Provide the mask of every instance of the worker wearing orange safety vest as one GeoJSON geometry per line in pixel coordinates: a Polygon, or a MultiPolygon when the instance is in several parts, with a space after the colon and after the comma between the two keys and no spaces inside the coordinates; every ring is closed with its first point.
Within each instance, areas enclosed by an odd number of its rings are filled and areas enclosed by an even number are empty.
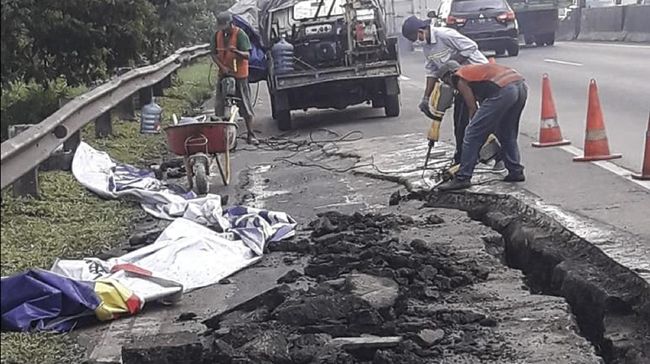
{"type": "Polygon", "coordinates": [[[514,69],[498,64],[480,64],[461,66],[457,61],[448,61],[439,70],[440,77],[443,81],[456,89],[463,98],[469,110],[470,120],[464,135],[460,168],[455,178],[439,186],[440,190],[453,190],[466,188],[470,186],[472,173],[477,162],[480,149],[490,133],[495,133],[502,146],[502,156],[508,174],[503,180],[509,182],[523,182],[525,178],[520,159],[520,154],[517,142],[520,118],[527,99],[527,87],[521,74],[514,69]]]}
{"type": "Polygon", "coordinates": [[[221,94],[221,84],[220,80],[224,77],[234,77],[236,84],[236,95],[238,99],[239,114],[244,118],[248,132],[248,136],[247,140],[249,144],[258,144],[252,126],[254,113],[249,82],[248,83],[249,66],[248,62],[251,48],[251,44],[250,40],[245,32],[233,24],[233,19],[231,14],[227,12],[223,12],[217,15],[217,30],[212,40],[212,50],[211,54],[213,61],[217,64],[219,79],[217,83],[216,92],[215,114],[222,117],[225,113],[224,106],[224,95],[221,94]]]}

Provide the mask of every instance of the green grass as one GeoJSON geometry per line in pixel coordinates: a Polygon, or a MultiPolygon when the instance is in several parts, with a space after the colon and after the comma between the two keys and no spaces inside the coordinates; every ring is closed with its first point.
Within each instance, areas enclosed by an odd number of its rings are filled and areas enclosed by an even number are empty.
{"type": "MultiPolygon", "coordinates": [[[[69,172],[45,172],[39,174],[41,195],[38,199],[14,198],[9,191],[2,191],[0,269],[3,276],[12,274],[35,267],[48,269],[57,257],[74,259],[95,255],[118,245],[126,239],[132,227],[132,221],[145,214],[136,203],[116,200],[103,200],[83,188],[69,172]]],[[[81,362],[84,353],[72,337],[67,335],[2,333],[0,363],[52,364],[81,362]]],[[[151,162],[158,161],[167,149],[164,134],[152,135],[140,135],[138,122],[115,120],[113,124],[113,136],[103,139],[95,139],[92,122],[82,131],[82,139],[97,149],[105,151],[115,160],[145,167],[151,162]]],[[[208,82],[209,61],[205,59],[179,71],[173,82],[173,86],[165,91],[166,96],[155,100],[163,107],[165,123],[170,123],[172,112],[179,116],[192,114],[192,110],[212,94],[212,88],[208,82]]]]}

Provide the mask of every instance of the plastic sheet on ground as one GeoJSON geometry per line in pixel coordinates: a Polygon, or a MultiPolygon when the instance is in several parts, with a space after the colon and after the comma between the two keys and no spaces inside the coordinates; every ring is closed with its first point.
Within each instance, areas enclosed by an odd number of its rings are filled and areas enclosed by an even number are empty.
{"type": "Polygon", "coordinates": [[[170,220],[181,216],[201,224],[211,226],[218,226],[223,230],[228,229],[228,222],[222,217],[221,198],[217,195],[209,195],[199,198],[192,192],[187,192],[179,186],[166,184],[156,178],[153,172],[113,161],[107,153],[94,149],[83,141],[78,147],[72,162],[72,172],[76,179],[86,188],[106,199],[125,198],[133,199],[141,203],[144,210],[155,217],[170,220]]]}

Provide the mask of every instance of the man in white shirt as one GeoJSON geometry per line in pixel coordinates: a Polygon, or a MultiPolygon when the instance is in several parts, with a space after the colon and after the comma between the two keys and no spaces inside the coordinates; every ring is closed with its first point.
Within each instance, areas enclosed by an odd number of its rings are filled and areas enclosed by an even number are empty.
{"type": "MultiPolygon", "coordinates": [[[[456,61],[462,65],[473,64],[487,64],[489,60],[479,51],[477,43],[453,29],[445,27],[435,27],[431,20],[422,20],[412,16],[405,20],[402,29],[403,36],[412,42],[416,42],[422,45],[425,60],[426,86],[423,98],[419,105],[420,110],[432,119],[429,108],[429,100],[435,84],[439,79],[437,72],[441,66],[450,60],[456,61]]],[[[456,152],[454,156],[454,164],[460,163],[464,134],[469,121],[469,111],[461,96],[456,96],[454,100],[454,131],[456,142],[456,152]]]]}

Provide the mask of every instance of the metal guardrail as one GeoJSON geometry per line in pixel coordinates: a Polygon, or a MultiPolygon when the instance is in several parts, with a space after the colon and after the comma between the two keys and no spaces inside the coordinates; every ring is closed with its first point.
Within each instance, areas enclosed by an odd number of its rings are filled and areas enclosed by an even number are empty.
{"type": "Polygon", "coordinates": [[[143,67],[132,70],[92,90],[73,99],[44,120],[1,144],[1,188],[5,188],[49,158],[51,154],[67,140],[78,133],[85,125],[94,120],[98,120],[107,114],[110,131],[110,111],[122,102],[136,93],[144,89],[151,88],[167,79],[171,74],[193,59],[209,54],[209,44],[202,44],[195,46],[182,48],[163,60],[153,65],[143,67]]]}

